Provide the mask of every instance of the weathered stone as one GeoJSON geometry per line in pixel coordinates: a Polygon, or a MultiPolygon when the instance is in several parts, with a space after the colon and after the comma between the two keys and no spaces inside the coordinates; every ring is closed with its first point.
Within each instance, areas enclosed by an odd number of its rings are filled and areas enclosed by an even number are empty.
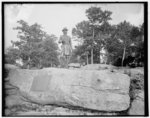
{"type": "MultiPolygon", "coordinates": [[[[85,115],[83,116],[88,115],[88,116],[95,115],[108,115],[106,116],[112,115],[110,116],[115,115],[117,115],[117,113],[113,112],[100,112],[98,111],[94,112],[87,110],[89,111],[85,110],[80,110],[80,109],[78,110],[61,107],[57,107],[51,108],[52,106],[49,105],[46,109],[45,106],[47,105],[43,106],[42,106],[41,110],[28,110],[24,111],[20,110],[16,110],[14,114],[16,115],[14,116],[42,116],[40,115],[44,116],[51,115],[59,116],[62,115],[60,116],[66,115],[64,116],[68,115],[66,116],[70,115],[68,116],[81,115],[79,116],[85,115]]],[[[11,110],[5,112],[9,115],[11,115],[11,113],[9,111],[11,110]]]]}
{"type": "Polygon", "coordinates": [[[144,101],[144,91],[142,90],[135,89],[134,92],[135,92],[134,99],[140,99],[144,101]]]}
{"type": "Polygon", "coordinates": [[[48,115],[48,114],[41,112],[31,111],[27,111],[29,112],[17,112],[16,116],[39,116],[48,115]]]}
{"type": "Polygon", "coordinates": [[[129,112],[129,115],[144,115],[145,114],[144,111],[144,107],[145,109],[144,104],[144,91],[140,91],[136,96],[136,98],[132,101],[131,105],[131,109],[130,107],[128,114],[129,112]]]}
{"type": "Polygon", "coordinates": [[[71,63],[67,66],[70,68],[72,67],[75,68],[80,68],[81,67],[80,63],[71,63]]]}
{"type": "Polygon", "coordinates": [[[144,68],[143,67],[135,68],[131,68],[121,67],[123,68],[118,68],[118,72],[129,75],[130,76],[134,77],[134,76],[139,74],[144,75],[144,68]]]}
{"type": "Polygon", "coordinates": [[[144,91],[140,91],[138,95],[136,96],[139,98],[144,101],[144,91]]]}
{"type": "Polygon", "coordinates": [[[7,116],[11,114],[11,111],[9,109],[5,109],[5,115],[7,116]]]}
{"type": "Polygon", "coordinates": [[[142,67],[138,67],[140,68],[136,68],[130,69],[132,75],[140,74],[144,75],[144,68],[142,67]]]}
{"type": "Polygon", "coordinates": [[[144,115],[145,114],[144,111],[144,101],[137,99],[133,100],[133,101],[131,105],[131,107],[128,113],[130,114],[128,115],[144,115]]]}
{"type": "Polygon", "coordinates": [[[130,79],[127,75],[113,72],[111,72],[108,70],[103,70],[99,71],[93,70],[78,70],[74,71],[74,70],[63,69],[49,68],[51,69],[33,70],[20,70],[16,70],[10,71],[9,76],[9,80],[10,84],[19,88],[20,94],[25,101],[41,104],[55,104],[60,106],[64,106],[81,107],[86,109],[90,109],[102,111],[122,111],[128,109],[130,100],[128,95],[129,91],[130,79]]]}
{"type": "Polygon", "coordinates": [[[19,69],[19,67],[11,64],[5,64],[5,69],[19,69]]]}
{"type": "Polygon", "coordinates": [[[89,70],[100,70],[111,69],[115,69],[116,67],[111,65],[103,64],[89,64],[87,65],[82,67],[82,69],[89,70]]]}
{"type": "Polygon", "coordinates": [[[10,95],[5,98],[5,104],[6,102],[5,106],[7,107],[10,107],[18,105],[25,104],[25,100],[24,102],[21,98],[21,96],[17,95],[10,95]]]}

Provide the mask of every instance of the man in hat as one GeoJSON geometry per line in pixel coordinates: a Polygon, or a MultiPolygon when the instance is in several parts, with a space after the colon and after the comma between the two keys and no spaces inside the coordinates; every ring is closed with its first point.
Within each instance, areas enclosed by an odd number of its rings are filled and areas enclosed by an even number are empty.
{"type": "Polygon", "coordinates": [[[64,29],[63,27],[62,33],[63,31],[63,35],[60,36],[59,44],[60,42],[62,44],[61,47],[62,52],[61,53],[64,58],[65,56],[65,61],[64,59],[65,63],[65,67],[68,67],[68,63],[69,63],[72,52],[72,48],[71,37],[67,35],[68,28],[67,30],[66,26],[64,29]]]}

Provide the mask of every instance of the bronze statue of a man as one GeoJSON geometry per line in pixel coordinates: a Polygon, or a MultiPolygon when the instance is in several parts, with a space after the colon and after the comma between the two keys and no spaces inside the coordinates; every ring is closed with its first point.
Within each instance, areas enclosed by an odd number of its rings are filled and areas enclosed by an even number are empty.
{"type": "Polygon", "coordinates": [[[63,28],[62,33],[63,31],[63,35],[60,36],[59,43],[63,44],[61,46],[61,53],[64,58],[65,58],[65,63],[66,61],[65,66],[65,67],[69,67],[68,66],[72,52],[72,48],[71,37],[67,35],[68,28],[67,30],[67,28],[63,28]]]}

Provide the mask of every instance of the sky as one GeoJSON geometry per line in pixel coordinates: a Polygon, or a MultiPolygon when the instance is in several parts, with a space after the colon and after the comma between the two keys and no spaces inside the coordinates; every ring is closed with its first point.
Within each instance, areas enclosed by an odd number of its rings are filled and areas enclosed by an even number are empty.
{"type": "MultiPolygon", "coordinates": [[[[86,9],[91,8],[89,7],[94,6],[101,7],[102,10],[108,10],[112,12],[112,16],[111,14],[112,20],[109,22],[112,24],[117,24],[124,21],[125,20],[131,23],[132,25],[139,26],[143,23],[144,19],[144,8],[143,4],[138,3],[122,4],[116,4],[118,3],[112,4],[107,3],[100,4],[22,4],[24,5],[17,4],[13,4],[5,5],[5,48],[11,46],[11,40],[15,41],[18,40],[17,35],[17,31],[13,30],[14,27],[18,26],[17,21],[22,19],[22,20],[26,21],[30,25],[36,23],[40,24],[43,28],[43,30],[47,32],[49,34],[53,34],[57,36],[59,38],[61,34],[62,36],[62,31],[63,27],[67,27],[68,29],[68,34],[72,37],[71,33],[72,29],[73,28],[80,22],[84,20],[88,20],[85,13],[86,9]]],[[[73,45],[77,45],[76,44],[73,40],[73,45]]]]}

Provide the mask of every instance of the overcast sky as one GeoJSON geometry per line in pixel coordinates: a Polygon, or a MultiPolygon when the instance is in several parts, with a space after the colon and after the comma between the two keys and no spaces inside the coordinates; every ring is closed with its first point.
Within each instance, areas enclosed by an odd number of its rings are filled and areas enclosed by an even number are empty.
{"type": "Polygon", "coordinates": [[[144,8],[143,4],[108,4],[110,3],[106,4],[102,3],[104,4],[32,4],[14,5],[16,4],[10,5],[5,5],[5,48],[11,45],[10,41],[13,40],[18,40],[17,37],[17,31],[14,31],[12,28],[17,26],[17,21],[21,19],[24,20],[29,23],[29,25],[36,23],[40,24],[43,28],[43,30],[47,32],[49,34],[53,34],[59,37],[62,35],[62,29],[63,27],[67,27],[69,29],[68,33],[71,37],[71,32],[73,27],[78,23],[84,20],[88,20],[85,14],[85,10],[92,6],[102,7],[102,10],[108,10],[112,11],[112,19],[110,23],[113,24],[117,24],[125,20],[136,26],[138,26],[142,24],[144,20],[144,8]]]}

